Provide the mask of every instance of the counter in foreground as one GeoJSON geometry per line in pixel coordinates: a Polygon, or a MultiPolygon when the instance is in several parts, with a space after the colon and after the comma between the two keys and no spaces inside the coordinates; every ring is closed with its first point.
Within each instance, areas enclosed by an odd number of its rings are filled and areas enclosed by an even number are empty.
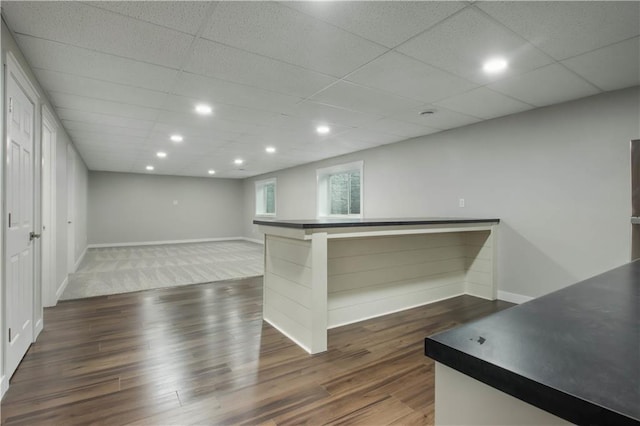
{"type": "Polygon", "coordinates": [[[496,297],[495,269],[496,229],[499,219],[435,218],[404,218],[400,219],[356,219],[253,221],[265,235],[265,260],[263,318],[310,353],[327,351],[327,329],[465,294],[491,299],[496,297]]]}
{"type": "Polygon", "coordinates": [[[425,354],[436,361],[436,424],[559,423],[563,420],[576,424],[640,425],[640,261],[636,261],[553,293],[460,327],[429,337],[425,341],[425,354]],[[460,405],[468,407],[479,402],[484,405],[482,412],[459,410],[460,405]],[[488,391],[495,391],[495,397],[488,398],[488,391]]]}

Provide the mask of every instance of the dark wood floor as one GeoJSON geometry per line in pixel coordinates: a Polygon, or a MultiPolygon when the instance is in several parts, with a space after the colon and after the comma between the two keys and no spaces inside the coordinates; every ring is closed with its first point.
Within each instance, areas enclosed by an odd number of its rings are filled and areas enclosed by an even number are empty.
{"type": "Polygon", "coordinates": [[[45,311],[45,329],[29,351],[15,374],[1,407],[2,424],[110,424],[324,424],[430,424],[433,420],[433,362],[423,355],[423,337],[508,307],[506,302],[492,302],[465,296],[331,330],[329,334],[329,352],[311,357],[262,320],[262,277],[248,279],[63,302],[45,311]]]}

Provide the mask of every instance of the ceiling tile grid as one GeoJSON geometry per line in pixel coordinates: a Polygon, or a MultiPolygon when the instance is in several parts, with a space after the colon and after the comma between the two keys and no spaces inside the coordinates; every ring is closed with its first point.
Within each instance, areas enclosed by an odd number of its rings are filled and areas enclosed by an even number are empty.
{"type": "Polygon", "coordinates": [[[203,33],[203,37],[223,44],[276,59],[305,68],[330,75],[340,77],[387,51],[387,48],[317,19],[312,18],[304,14],[275,2],[222,2],[218,5],[210,23],[203,33]]]}
{"type": "Polygon", "coordinates": [[[207,177],[210,169],[216,170],[215,177],[243,178],[553,104],[640,84],[640,2],[577,1],[573,2],[343,1],[247,2],[168,1],[74,2],[3,1],[0,7],[7,24],[89,169],[207,177]],[[483,71],[483,63],[495,55],[508,61],[504,72],[491,74],[483,71]],[[207,117],[193,113],[197,103],[208,103],[214,112],[207,117]],[[330,126],[329,134],[321,135],[315,131],[318,125],[330,126]],[[170,135],[182,135],[183,142],[170,142],[170,135]],[[168,153],[166,158],[155,157],[159,150],[168,153]],[[246,161],[240,166],[233,163],[238,157],[246,161]],[[275,153],[264,152],[267,145],[276,149],[275,153]],[[156,169],[145,171],[152,162],[156,169]]]}
{"type": "Polygon", "coordinates": [[[496,2],[478,2],[477,6],[557,60],[561,60],[640,35],[640,1],[528,1],[518,2],[498,1],[496,2]]]}
{"type": "Polygon", "coordinates": [[[554,60],[543,53],[533,45],[496,22],[474,7],[468,7],[456,15],[396,48],[400,52],[437,67],[480,84],[484,84],[506,76],[516,75],[550,63],[554,60]],[[483,72],[481,64],[488,59],[496,56],[505,57],[509,62],[509,69],[503,74],[492,75],[483,72]]]}
{"type": "Polygon", "coordinates": [[[433,2],[428,8],[421,1],[409,1],[393,2],[387,1],[363,2],[355,1],[333,2],[301,1],[281,2],[285,6],[293,8],[299,11],[369,40],[387,47],[392,48],[409,39],[448,17],[465,6],[466,2],[450,1],[433,2]]]}
{"type": "Polygon", "coordinates": [[[76,2],[63,1],[59,2],[23,2],[9,1],[2,7],[9,20],[16,23],[12,29],[18,33],[44,39],[55,40],[62,43],[136,60],[173,68],[179,68],[193,39],[190,35],[84,4],[76,2]]]}

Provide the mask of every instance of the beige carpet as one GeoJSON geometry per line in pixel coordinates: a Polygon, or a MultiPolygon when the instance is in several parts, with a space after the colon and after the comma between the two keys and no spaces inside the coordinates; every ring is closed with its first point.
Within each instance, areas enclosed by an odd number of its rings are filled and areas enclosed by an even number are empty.
{"type": "Polygon", "coordinates": [[[68,285],[60,300],[66,300],[160,288],[258,276],[263,274],[263,245],[244,241],[215,242],[108,248],[93,248],[88,250],[77,272],[70,275],[68,285]]]}

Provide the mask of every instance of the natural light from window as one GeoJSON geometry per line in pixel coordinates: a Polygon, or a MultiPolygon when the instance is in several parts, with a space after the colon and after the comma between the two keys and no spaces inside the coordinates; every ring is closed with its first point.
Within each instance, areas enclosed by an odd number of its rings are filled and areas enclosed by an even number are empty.
{"type": "Polygon", "coordinates": [[[318,191],[318,217],[362,217],[362,181],[363,161],[350,163],[321,169],[317,169],[318,191]]]}
{"type": "Polygon", "coordinates": [[[256,204],[256,216],[275,216],[276,212],[276,178],[261,180],[255,182],[256,204]]]}

